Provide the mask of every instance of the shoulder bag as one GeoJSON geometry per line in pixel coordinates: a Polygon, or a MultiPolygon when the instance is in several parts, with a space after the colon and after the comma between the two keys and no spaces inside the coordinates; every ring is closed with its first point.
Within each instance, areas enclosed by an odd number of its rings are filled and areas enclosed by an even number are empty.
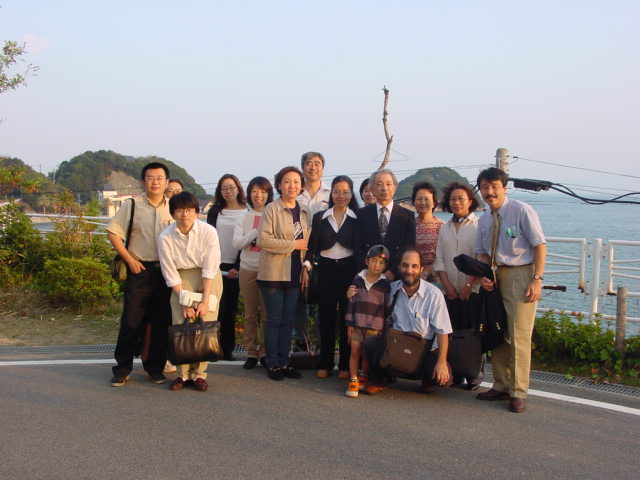
{"type": "MultiPolygon", "coordinates": [[[[116,254],[110,263],[110,269],[111,275],[113,279],[119,282],[123,282],[126,280],[128,272],[126,263],[122,257],[118,254],[116,254]]],[[[134,215],[135,209],[135,202],[133,198],[131,198],[131,209],[129,223],[126,236],[125,243],[125,249],[128,249],[131,234],[134,215]]]]}

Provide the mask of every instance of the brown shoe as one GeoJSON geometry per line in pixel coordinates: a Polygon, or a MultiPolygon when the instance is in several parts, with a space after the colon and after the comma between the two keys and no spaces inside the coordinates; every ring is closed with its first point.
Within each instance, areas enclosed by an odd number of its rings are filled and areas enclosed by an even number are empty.
{"type": "Polygon", "coordinates": [[[207,391],[208,387],[207,381],[201,378],[197,378],[194,383],[193,385],[193,389],[197,391],[203,392],[207,391]]]}
{"type": "Polygon", "coordinates": [[[364,388],[362,392],[368,395],[374,395],[383,391],[387,389],[389,387],[377,385],[369,382],[364,388]]]}
{"type": "Polygon", "coordinates": [[[315,374],[316,378],[322,378],[320,379],[328,378],[329,376],[329,370],[323,369],[318,369],[315,374]]]}
{"type": "Polygon", "coordinates": [[[349,379],[350,377],[349,371],[347,370],[340,370],[337,376],[339,380],[340,379],[349,379]]]}
{"type": "Polygon", "coordinates": [[[435,391],[435,385],[431,384],[426,384],[424,383],[420,386],[419,391],[420,392],[426,394],[433,394],[435,391]]]}
{"type": "Polygon", "coordinates": [[[511,397],[510,400],[509,410],[516,413],[521,413],[525,411],[526,409],[526,402],[524,398],[516,397],[511,397]]]}
{"type": "Polygon", "coordinates": [[[479,393],[476,397],[477,399],[490,401],[503,400],[510,400],[510,395],[506,392],[502,392],[495,390],[493,388],[485,392],[479,393]]]}
{"type": "Polygon", "coordinates": [[[175,391],[183,389],[185,385],[185,381],[182,377],[178,377],[170,384],[169,388],[170,390],[175,391]]]}

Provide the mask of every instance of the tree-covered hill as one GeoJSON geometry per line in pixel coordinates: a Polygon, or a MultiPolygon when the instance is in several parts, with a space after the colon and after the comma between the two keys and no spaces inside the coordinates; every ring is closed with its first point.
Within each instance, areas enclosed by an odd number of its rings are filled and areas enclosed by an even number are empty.
{"type": "Polygon", "coordinates": [[[126,156],[112,151],[101,150],[94,152],[88,151],[60,164],[59,168],[53,173],[56,183],[66,187],[76,194],[79,199],[84,202],[96,197],[97,191],[102,190],[105,184],[110,182],[112,171],[121,172],[136,180],[140,178],[141,169],[147,163],[156,161],[164,164],[170,169],[171,177],[183,182],[185,190],[193,193],[199,198],[204,199],[209,198],[205,191],[186,170],[169,160],[157,156],[139,157],[126,156]]]}
{"type": "Polygon", "coordinates": [[[395,197],[397,199],[410,199],[412,191],[413,185],[419,182],[428,182],[434,185],[437,190],[440,201],[442,188],[453,181],[469,184],[468,180],[452,169],[447,167],[433,167],[418,170],[412,175],[399,182],[395,197]]]}

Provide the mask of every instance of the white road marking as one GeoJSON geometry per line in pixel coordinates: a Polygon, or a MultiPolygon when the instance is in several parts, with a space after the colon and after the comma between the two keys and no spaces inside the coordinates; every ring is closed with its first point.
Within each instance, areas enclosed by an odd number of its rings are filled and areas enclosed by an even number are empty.
{"type": "MultiPolygon", "coordinates": [[[[633,408],[615,404],[586,399],[578,397],[530,389],[527,394],[531,396],[537,396],[572,403],[585,405],[597,408],[605,409],[640,416],[640,409],[633,408]]],[[[0,367],[19,366],[58,365],[76,365],[99,364],[114,364],[113,359],[74,359],[72,360],[36,360],[14,361],[0,361],[0,367]]],[[[216,362],[211,362],[220,365],[241,365],[242,361],[228,361],[223,360],[216,362]]],[[[484,381],[481,386],[489,388],[493,385],[484,381]]],[[[141,364],[141,359],[135,359],[134,364],[141,364]]]]}
{"type": "MultiPolygon", "coordinates": [[[[591,406],[597,408],[607,409],[613,411],[627,413],[640,416],[640,409],[633,408],[619,405],[572,396],[531,389],[527,391],[529,396],[537,396],[567,402],[591,406]]],[[[492,384],[484,381],[480,386],[491,388],[492,384]]]]}

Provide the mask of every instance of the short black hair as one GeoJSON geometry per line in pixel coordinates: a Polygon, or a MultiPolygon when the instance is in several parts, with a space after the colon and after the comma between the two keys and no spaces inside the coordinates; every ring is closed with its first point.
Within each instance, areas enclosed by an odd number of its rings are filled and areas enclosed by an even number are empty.
{"type": "Polygon", "coordinates": [[[170,175],[169,170],[167,166],[159,162],[150,162],[143,167],[141,174],[141,179],[145,181],[145,177],[147,170],[154,169],[163,169],[168,180],[169,177],[170,179],[170,175]]]}
{"type": "Polygon", "coordinates": [[[282,179],[287,173],[294,172],[300,176],[301,180],[301,188],[304,188],[305,182],[304,176],[301,170],[293,166],[288,166],[281,169],[275,176],[274,180],[275,188],[279,195],[282,195],[279,185],[281,183],[282,179]]]}
{"type": "Polygon", "coordinates": [[[184,190],[184,185],[182,181],[179,180],[174,178],[170,178],[168,182],[169,183],[178,183],[184,190]]]}
{"type": "Polygon", "coordinates": [[[425,189],[431,193],[433,197],[433,206],[432,211],[436,211],[435,210],[438,204],[436,187],[435,189],[434,185],[428,182],[419,182],[413,185],[411,200],[413,205],[415,203],[415,199],[419,190],[425,189]]]}
{"type": "Polygon", "coordinates": [[[442,210],[446,212],[452,213],[450,205],[450,197],[453,191],[457,189],[464,190],[471,201],[471,204],[468,211],[472,212],[476,211],[479,206],[479,202],[470,185],[459,182],[452,182],[443,188],[442,210]]]}
{"type": "Polygon", "coordinates": [[[364,190],[369,184],[370,180],[367,176],[362,182],[359,188],[359,193],[362,200],[364,200],[363,195],[364,190]]]}
{"type": "Polygon", "coordinates": [[[252,179],[249,183],[247,189],[247,200],[252,209],[254,207],[253,202],[251,198],[251,191],[255,186],[263,190],[267,193],[267,199],[265,205],[272,203],[274,194],[273,187],[270,181],[266,178],[261,176],[257,176],[252,179]]]}
{"type": "Polygon", "coordinates": [[[506,188],[509,178],[508,174],[502,170],[496,167],[491,167],[481,171],[477,178],[477,185],[479,189],[482,180],[489,182],[496,181],[500,181],[506,188]]]}
{"type": "Polygon", "coordinates": [[[199,202],[196,196],[189,192],[184,191],[180,193],[173,196],[169,199],[169,210],[172,217],[176,209],[183,209],[194,208],[197,214],[200,212],[199,202]]]}

